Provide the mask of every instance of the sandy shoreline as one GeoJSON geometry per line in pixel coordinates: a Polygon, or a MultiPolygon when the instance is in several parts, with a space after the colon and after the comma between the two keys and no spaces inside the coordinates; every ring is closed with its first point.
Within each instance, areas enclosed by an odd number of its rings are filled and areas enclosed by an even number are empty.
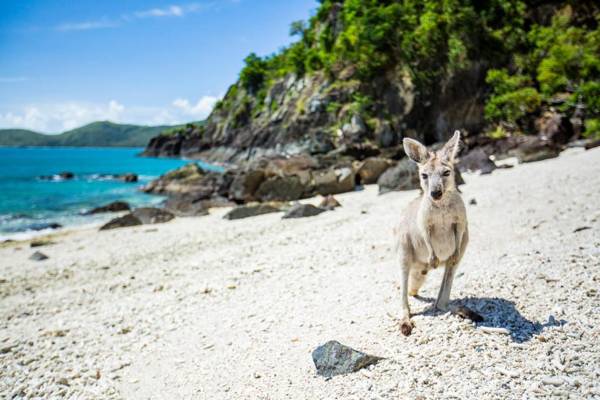
{"type": "Polygon", "coordinates": [[[423,300],[411,299],[416,327],[411,337],[400,336],[394,316],[399,315],[398,269],[393,252],[392,229],[402,208],[417,195],[415,191],[377,195],[377,187],[335,196],[344,207],[314,217],[296,220],[281,220],[281,212],[232,222],[221,219],[227,209],[215,209],[207,217],[179,218],[163,225],[148,225],[102,232],[87,228],[58,233],[55,244],[39,248],[51,258],[41,263],[27,260],[33,251],[26,242],[0,245],[0,391],[2,397],[141,398],[339,399],[390,398],[512,398],[558,396],[587,398],[600,397],[600,206],[600,149],[565,151],[559,158],[497,170],[489,176],[466,175],[463,190],[465,202],[475,198],[477,205],[468,205],[471,241],[450,298],[475,308],[487,318],[483,326],[508,329],[509,335],[488,332],[452,315],[431,313],[428,299],[436,296],[442,271],[436,271],[424,285],[423,300]],[[331,339],[386,358],[373,368],[327,381],[316,376],[310,354],[315,347],[331,339]]]}

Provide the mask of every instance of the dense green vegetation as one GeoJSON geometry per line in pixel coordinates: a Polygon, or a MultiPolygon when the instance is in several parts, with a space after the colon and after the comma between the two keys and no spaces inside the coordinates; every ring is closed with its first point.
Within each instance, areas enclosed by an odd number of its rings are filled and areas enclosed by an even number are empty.
{"type": "MultiPolygon", "coordinates": [[[[556,105],[562,112],[573,113],[576,107],[582,109],[587,135],[600,135],[600,38],[598,6],[589,1],[494,0],[484,1],[449,0],[436,1],[430,0],[322,0],[319,9],[307,22],[295,21],[289,32],[299,40],[276,54],[260,57],[253,53],[245,59],[245,66],[240,74],[239,86],[261,106],[268,90],[276,80],[291,73],[299,75],[322,72],[335,81],[344,69],[353,68],[355,78],[362,84],[391,71],[410,77],[421,100],[434,94],[448,77],[477,63],[487,68],[488,95],[485,111],[489,132],[506,131],[528,133],[531,125],[527,120],[541,113],[545,106],[556,105]]],[[[360,93],[352,98],[350,106],[360,111],[367,122],[377,99],[370,99],[364,84],[359,86],[360,93]]],[[[238,94],[237,83],[229,91],[216,109],[227,109],[238,94]]],[[[328,108],[339,109],[344,104],[331,104],[328,108]]],[[[244,109],[237,109],[241,116],[248,116],[244,109]]]]}
{"type": "Polygon", "coordinates": [[[145,146],[152,137],[165,130],[166,126],[159,126],[153,127],[132,125],[118,124],[107,121],[99,121],[63,133],[58,135],[46,135],[27,130],[17,129],[8,129],[0,130],[0,146],[63,146],[86,147],[140,147],[145,146]]]}
{"type": "Polygon", "coordinates": [[[600,136],[600,69],[600,30],[598,26],[600,16],[596,15],[592,26],[574,24],[573,8],[567,5],[554,15],[550,25],[533,24],[519,39],[507,46],[513,56],[508,68],[489,70],[487,80],[492,88],[492,94],[486,106],[486,116],[492,121],[519,125],[522,119],[534,112],[544,103],[558,103],[561,111],[572,113],[577,106],[584,108],[586,113],[585,136],[600,136]]]}

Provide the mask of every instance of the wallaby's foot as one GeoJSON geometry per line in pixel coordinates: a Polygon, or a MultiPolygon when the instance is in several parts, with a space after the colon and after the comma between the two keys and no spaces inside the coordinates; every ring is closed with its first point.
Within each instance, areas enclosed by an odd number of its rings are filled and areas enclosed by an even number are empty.
{"type": "Polygon", "coordinates": [[[435,304],[435,308],[438,310],[445,312],[448,311],[448,301],[440,300],[438,299],[435,304]]]}
{"type": "Polygon", "coordinates": [[[401,333],[405,336],[409,336],[411,333],[414,326],[414,323],[408,318],[403,318],[400,322],[400,329],[401,333]]]}
{"type": "Polygon", "coordinates": [[[419,296],[418,295],[418,293],[419,289],[409,289],[409,295],[413,297],[419,296]]]}

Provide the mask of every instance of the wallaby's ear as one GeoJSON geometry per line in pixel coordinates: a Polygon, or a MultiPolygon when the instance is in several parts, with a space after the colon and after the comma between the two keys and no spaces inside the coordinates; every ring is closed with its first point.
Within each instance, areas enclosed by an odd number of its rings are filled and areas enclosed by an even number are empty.
{"type": "Polygon", "coordinates": [[[455,158],[458,153],[460,146],[460,131],[456,130],[453,135],[443,147],[441,150],[441,154],[443,158],[451,162],[454,162],[455,158]]]}
{"type": "Polygon", "coordinates": [[[419,142],[413,139],[409,138],[403,138],[403,146],[404,150],[408,157],[414,161],[419,164],[425,162],[428,158],[428,154],[427,150],[425,146],[419,142]]]}

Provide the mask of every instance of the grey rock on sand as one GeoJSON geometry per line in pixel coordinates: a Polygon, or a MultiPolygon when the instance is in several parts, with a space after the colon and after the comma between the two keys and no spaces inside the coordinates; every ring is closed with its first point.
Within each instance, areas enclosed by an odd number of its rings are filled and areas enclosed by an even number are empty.
{"type": "Polygon", "coordinates": [[[315,206],[310,204],[295,204],[284,214],[282,218],[284,219],[309,217],[318,215],[326,211],[326,210],[315,206]]]}
{"type": "Polygon", "coordinates": [[[383,359],[382,357],[375,356],[364,353],[342,344],[337,341],[332,340],[316,348],[312,354],[313,361],[317,370],[317,374],[322,376],[327,377],[355,372],[370,365],[374,364],[383,359]]]}
{"type": "Polygon", "coordinates": [[[35,251],[29,258],[30,260],[37,261],[41,261],[45,260],[49,258],[46,254],[42,253],[43,252],[35,251]]]}
{"type": "Polygon", "coordinates": [[[281,210],[276,207],[269,204],[260,204],[256,205],[239,206],[231,210],[223,216],[224,219],[233,220],[251,217],[271,213],[278,212],[281,210]]]}

